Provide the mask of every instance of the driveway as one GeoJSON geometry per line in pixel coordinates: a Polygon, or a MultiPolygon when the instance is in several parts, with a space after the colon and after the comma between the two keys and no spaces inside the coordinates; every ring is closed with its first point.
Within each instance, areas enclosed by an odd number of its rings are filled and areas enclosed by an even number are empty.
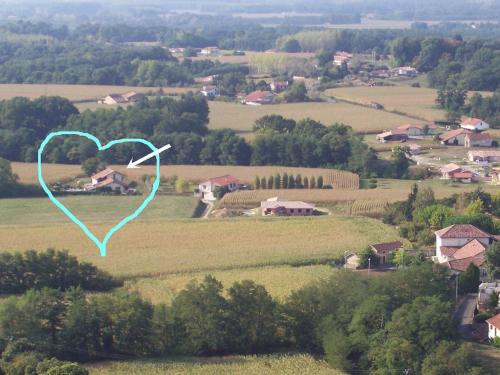
{"type": "Polygon", "coordinates": [[[477,294],[473,293],[469,293],[463,298],[457,307],[454,313],[454,319],[459,322],[459,332],[462,337],[466,339],[472,339],[472,327],[477,300],[477,294]]]}

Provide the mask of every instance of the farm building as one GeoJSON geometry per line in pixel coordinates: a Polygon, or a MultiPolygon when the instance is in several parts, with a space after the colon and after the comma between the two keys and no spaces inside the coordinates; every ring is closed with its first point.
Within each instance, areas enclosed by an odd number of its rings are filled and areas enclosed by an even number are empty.
{"type": "Polygon", "coordinates": [[[386,264],[388,261],[388,256],[395,251],[400,250],[403,246],[403,244],[399,241],[394,241],[392,242],[373,244],[370,246],[371,248],[379,259],[379,264],[382,265],[386,264]]]}
{"type": "Polygon", "coordinates": [[[482,133],[470,133],[465,135],[464,141],[464,145],[466,148],[477,147],[491,147],[492,145],[493,140],[489,133],[484,132],[482,133]]]}
{"type": "Polygon", "coordinates": [[[272,103],[274,99],[274,95],[272,92],[268,91],[257,90],[249,94],[243,99],[243,103],[249,105],[255,105],[272,104],[272,103]]]}
{"type": "Polygon", "coordinates": [[[211,200],[215,200],[216,198],[214,194],[216,188],[223,188],[230,192],[237,191],[241,186],[241,182],[235,177],[230,175],[218,176],[220,177],[211,178],[206,181],[200,183],[198,187],[198,194],[202,199],[211,200]]]}
{"type": "Polygon", "coordinates": [[[418,70],[412,67],[406,66],[404,67],[398,67],[393,70],[394,74],[394,75],[398,76],[407,77],[416,77],[418,74],[418,70]]]}
{"type": "Polygon", "coordinates": [[[437,125],[433,124],[406,124],[396,128],[397,131],[402,131],[406,133],[410,137],[415,136],[434,135],[438,134],[440,129],[437,125]]]}
{"type": "Polygon", "coordinates": [[[352,60],[353,57],[353,54],[343,51],[338,51],[334,56],[333,61],[334,65],[341,66],[343,62],[348,63],[352,60]]]}
{"type": "Polygon", "coordinates": [[[200,52],[201,55],[208,56],[214,55],[219,53],[219,48],[215,46],[210,46],[208,47],[202,48],[200,52]]]}
{"type": "Polygon", "coordinates": [[[476,118],[468,118],[464,120],[460,123],[461,128],[473,131],[480,131],[488,129],[490,127],[489,124],[480,119],[476,118]]]}
{"type": "Polygon", "coordinates": [[[217,86],[211,85],[207,85],[209,86],[203,86],[201,91],[200,89],[200,93],[206,97],[214,97],[218,95],[218,91],[217,86]]]}
{"type": "Polygon", "coordinates": [[[500,162],[500,150],[476,150],[472,151],[468,151],[468,158],[471,162],[475,162],[478,164],[483,165],[487,165],[491,163],[500,162]]]}
{"type": "Polygon", "coordinates": [[[489,319],[485,320],[488,325],[488,338],[492,340],[497,339],[495,338],[500,338],[500,314],[498,314],[493,317],[489,319]]]}
{"type": "Polygon", "coordinates": [[[288,85],[288,81],[273,81],[270,83],[270,87],[273,92],[278,93],[279,93],[287,89],[288,85]]]}
{"type": "Polygon", "coordinates": [[[381,142],[383,143],[388,142],[404,142],[408,140],[408,136],[405,131],[396,130],[396,129],[394,130],[388,131],[378,134],[377,133],[376,139],[381,142]]]}
{"type": "Polygon", "coordinates": [[[439,138],[441,144],[450,145],[459,145],[463,146],[465,143],[465,136],[470,133],[470,131],[466,129],[460,128],[458,129],[451,130],[440,135],[439,138]]]}
{"type": "Polygon", "coordinates": [[[123,94],[111,94],[107,96],[103,99],[99,101],[99,103],[104,104],[111,105],[125,103],[130,103],[137,102],[145,98],[145,95],[133,91],[123,94]]]}
{"type": "Polygon", "coordinates": [[[462,168],[456,164],[452,163],[450,163],[440,168],[440,172],[442,173],[442,177],[440,177],[444,179],[448,179],[452,178],[451,175],[454,172],[462,171],[462,168]]]}
{"type": "Polygon", "coordinates": [[[262,216],[274,215],[281,216],[308,216],[314,213],[315,205],[300,201],[290,201],[276,197],[274,197],[261,202],[261,208],[262,216]]]}
{"type": "MultiPolygon", "coordinates": [[[[489,245],[495,241],[495,237],[470,224],[455,224],[435,232],[436,238],[436,255],[434,259],[439,263],[443,264],[449,268],[454,273],[464,272],[471,262],[481,269],[485,261],[484,253],[489,245]]],[[[483,268],[482,275],[487,274],[483,268]]]]}
{"type": "Polygon", "coordinates": [[[91,177],[91,183],[86,185],[85,188],[86,191],[94,191],[98,189],[105,188],[110,189],[114,191],[118,191],[123,194],[127,193],[128,188],[124,181],[124,175],[120,173],[109,168],[106,169],[95,174],[91,177]]]}

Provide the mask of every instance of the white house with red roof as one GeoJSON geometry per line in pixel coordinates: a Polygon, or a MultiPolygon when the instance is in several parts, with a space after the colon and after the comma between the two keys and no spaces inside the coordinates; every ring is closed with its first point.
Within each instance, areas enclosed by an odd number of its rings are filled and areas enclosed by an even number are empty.
{"type": "Polygon", "coordinates": [[[271,104],[273,103],[275,94],[270,91],[267,91],[257,90],[250,93],[246,96],[244,97],[243,102],[244,104],[251,105],[256,105],[271,104]]]}
{"type": "Polygon", "coordinates": [[[91,178],[91,183],[85,186],[85,190],[90,191],[94,191],[98,189],[105,188],[110,189],[114,191],[118,191],[123,194],[127,193],[128,188],[124,180],[124,175],[107,167],[106,169],[95,174],[91,178]]]}
{"type": "MultiPolygon", "coordinates": [[[[484,253],[489,245],[497,239],[488,233],[470,224],[455,224],[435,232],[436,238],[436,251],[435,260],[439,263],[443,264],[455,273],[464,272],[471,263],[475,264],[480,269],[485,262],[484,253]]],[[[483,269],[483,276],[486,274],[483,269]]]]}
{"type": "Polygon", "coordinates": [[[471,132],[467,129],[461,128],[452,130],[449,131],[444,133],[439,136],[439,139],[442,144],[449,145],[458,145],[463,146],[465,143],[465,136],[471,132]]]}
{"type": "Polygon", "coordinates": [[[338,66],[341,66],[343,62],[347,63],[351,61],[353,57],[353,54],[343,51],[339,51],[334,55],[333,62],[334,64],[338,66]]]}
{"type": "Polygon", "coordinates": [[[218,176],[220,177],[211,178],[203,182],[198,185],[198,194],[202,199],[209,200],[215,200],[214,192],[216,188],[225,188],[229,192],[237,191],[241,186],[241,182],[235,177],[230,175],[218,176]]]}
{"type": "Polygon", "coordinates": [[[489,124],[482,120],[477,118],[468,118],[464,120],[460,123],[461,128],[473,131],[482,131],[487,129],[491,126],[489,124]]]}
{"type": "Polygon", "coordinates": [[[491,318],[486,320],[486,322],[488,325],[488,338],[492,340],[497,339],[495,338],[500,338],[500,313],[491,318]]]}

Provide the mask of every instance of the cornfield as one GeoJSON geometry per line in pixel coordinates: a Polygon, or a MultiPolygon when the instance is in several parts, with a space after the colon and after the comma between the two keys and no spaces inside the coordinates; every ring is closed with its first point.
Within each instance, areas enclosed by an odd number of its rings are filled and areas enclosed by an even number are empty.
{"type": "Polygon", "coordinates": [[[381,217],[384,211],[388,204],[388,201],[384,200],[357,200],[352,203],[350,210],[350,215],[375,217],[376,218],[381,217]]]}

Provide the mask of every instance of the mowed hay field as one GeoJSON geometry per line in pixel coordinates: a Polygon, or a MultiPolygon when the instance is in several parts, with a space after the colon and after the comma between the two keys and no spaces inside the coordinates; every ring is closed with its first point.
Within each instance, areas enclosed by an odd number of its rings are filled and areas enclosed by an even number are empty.
{"type": "MultiPolygon", "coordinates": [[[[318,176],[323,176],[325,184],[334,184],[335,186],[354,189],[359,188],[359,176],[351,172],[322,168],[311,168],[291,167],[269,166],[221,166],[199,165],[161,165],[161,173],[162,177],[167,178],[174,176],[173,175],[197,182],[210,178],[228,174],[233,175],[245,183],[253,183],[255,176],[266,177],[279,173],[282,175],[286,173],[295,175],[300,174],[304,177],[318,176]]],[[[44,179],[48,182],[54,182],[66,179],[72,179],[83,174],[80,165],[74,165],[52,164],[48,163],[43,165],[43,173],[44,179]]],[[[20,182],[31,184],[38,184],[37,171],[37,163],[24,163],[14,162],[11,164],[14,172],[19,176],[20,182]]],[[[155,175],[155,168],[152,166],[142,166],[138,169],[128,169],[123,165],[113,165],[109,167],[123,173],[130,179],[140,179],[144,174],[151,175],[155,175]]]]}
{"type": "Polygon", "coordinates": [[[291,266],[286,265],[282,266],[273,266],[255,267],[226,270],[218,270],[207,272],[184,273],[160,276],[152,278],[143,278],[127,280],[124,285],[127,290],[139,292],[144,298],[154,304],[163,303],[169,304],[175,295],[185,288],[190,281],[201,282],[205,276],[209,274],[213,276],[223,284],[225,288],[231,287],[235,282],[239,282],[243,280],[253,280],[265,286],[267,290],[272,296],[281,300],[289,296],[291,292],[300,288],[314,281],[322,280],[327,278],[336,270],[329,265],[291,266]]]}
{"type": "Polygon", "coordinates": [[[369,108],[362,106],[343,102],[333,103],[322,102],[300,103],[280,104],[256,106],[251,106],[233,103],[209,101],[210,115],[209,129],[231,128],[241,133],[251,133],[254,122],[262,116],[274,114],[297,120],[303,119],[308,117],[327,125],[335,123],[343,123],[352,126],[355,131],[363,133],[372,133],[416,121],[409,117],[369,108]]]}
{"type": "MultiPolygon", "coordinates": [[[[445,118],[445,111],[436,107],[435,100],[437,96],[437,90],[429,88],[416,88],[408,86],[374,86],[372,87],[364,86],[358,87],[345,87],[326,90],[326,94],[333,97],[366,105],[373,101],[382,104],[387,111],[395,111],[412,116],[418,117],[422,120],[429,121],[439,120],[445,118]]],[[[411,124],[419,121],[412,119],[411,124]]]]}
{"type": "Polygon", "coordinates": [[[214,357],[190,357],[166,359],[150,359],[127,361],[106,361],[90,364],[86,366],[91,375],[175,375],[182,374],[201,375],[218,375],[222,374],[235,375],[332,375],[339,375],[343,373],[328,366],[325,361],[314,359],[311,355],[303,354],[289,354],[284,355],[236,356],[214,357]]]}
{"type": "MultiPolygon", "coordinates": [[[[0,226],[0,251],[55,248],[68,249],[81,260],[88,261],[117,275],[151,275],[241,268],[271,265],[285,265],[307,260],[322,261],[340,256],[346,250],[361,250],[370,243],[395,240],[399,238],[395,230],[379,221],[362,217],[334,216],[318,217],[282,218],[242,218],[202,220],[198,219],[159,219],[152,221],[135,221],[128,224],[114,235],[108,244],[108,254],[104,257],[100,257],[98,249],[75,224],[45,221],[39,224],[29,225],[12,223],[0,226]]],[[[98,238],[103,238],[107,228],[104,224],[91,222],[88,226],[98,238]]],[[[8,217],[8,212],[0,213],[8,217]]]]}
{"type": "MultiPolygon", "coordinates": [[[[77,101],[96,100],[104,97],[112,93],[125,93],[130,91],[134,91],[140,93],[145,93],[157,91],[158,87],[117,86],[103,85],[80,85],[58,84],[0,84],[0,100],[9,99],[18,96],[22,96],[30,98],[36,98],[42,96],[61,96],[66,98],[71,101],[77,101]]],[[[162,87],[165,94],[178,94],[193,90],[192,88],[172,87],[162,87]]]]}

